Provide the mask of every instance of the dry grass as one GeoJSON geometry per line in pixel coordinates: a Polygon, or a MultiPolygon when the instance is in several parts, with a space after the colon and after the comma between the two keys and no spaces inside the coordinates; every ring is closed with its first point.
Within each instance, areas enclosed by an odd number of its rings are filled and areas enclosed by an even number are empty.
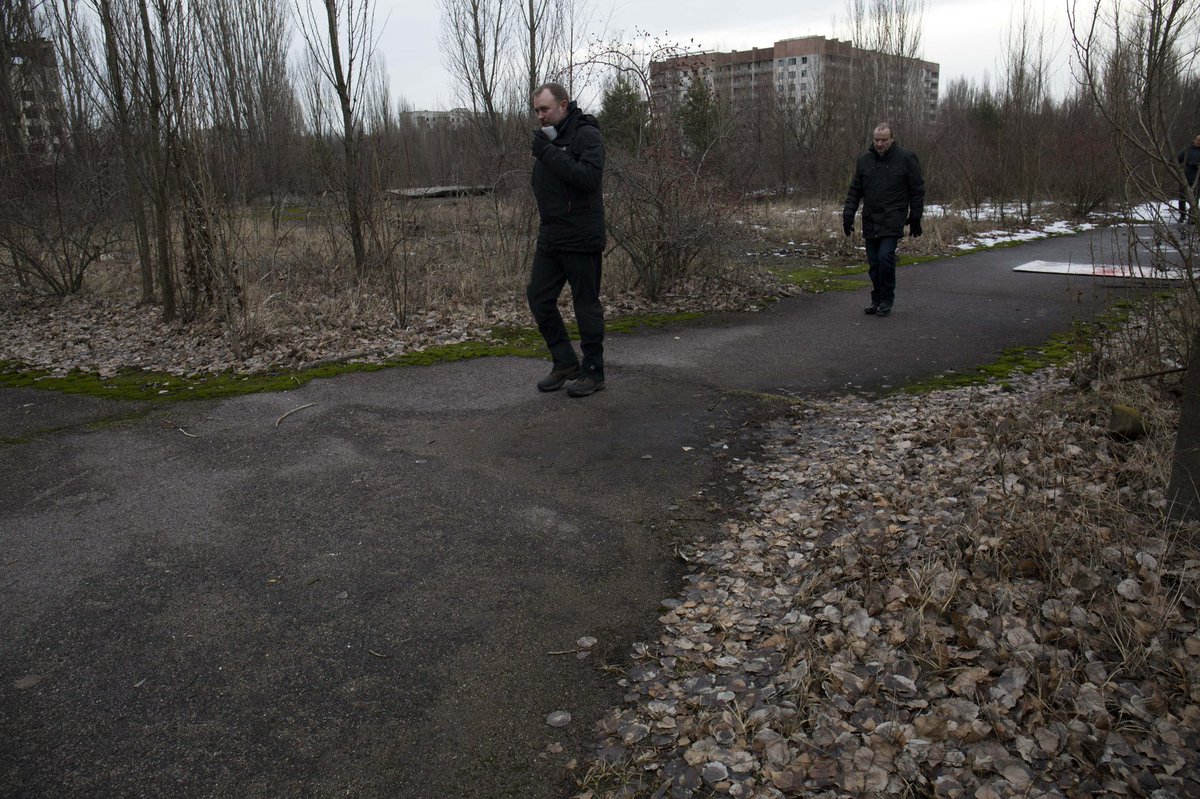
{"type": "MultiPolygon", "coordinates": [[[[229,223],[249,308],[270,329],[279,311],[296,318],[326,319],[369,307],[363,296],[384,294],[397,317],[433,309],[462,308],[483,310],[496,301],[522,293],[536,233],[536,214],[531,197],[521,193],[514,197],[485,196],[421,201],[394,201],[376,212],[370,232],[375,254],[368,274],[360,280],[353,273],[349,249],[334,208],[287,208],[277,229],[264,212],[245,212],[229,223]]],[[[814,254],[856,257],[859,239],[842,236],[839,204],[832,202],[773,201],[744,204],[737,212],[737,224],[743,235],[703,265],[710,276],[730,267],[746,247],[803,249],[814,254]]],[[[915,256],[949,253],[952,243],[996,226],[991,220],[973,221],[961,216],[927,216],[924,238],[905,240],[904,253],[915,256]]],[[[125,296],[138,284],[132,243],[126,241],[118,258],[91,267],[84,289],[107,296],[125,296]]],[[[638,277],[627,256],[614,245],[605,262],[606,291],[618,295],[635,290],[638,277]]]]}
{"type": "MultiPolygon", "coordinates": [[[[220,298],[175,329],[174,336],[205,342],[213,352],[195,363],[161,364],[164,369],[189,372],[225,360],[225,369],[248,371],[350,357],[358,353],[405,352],[415,338],[426,345],[444,336],[457,341],[496,326],[528,326],[524,289],[537,228],[535,205],[527,189],[518,187],[504,195],[420,201],[394,201],[371,210],[367,235],[372,254],[364,274],[356,274],[338,210],[334,204],[287,208],[273,218],[268,209],[249,209],[213,218],[222,249],[240,281],[240,295],[228,303],[220,298]]],[[[861,266],[861,238],[843,236],[837,201],[788,201],[733,203],[726,229],[735,231],[690,265],[691,272],[652,301],[646,297],[642,277],[623,250],[611,244],[604,265],[604,299],[610,317],[750,308],[780,294],[804,289],[783,282],[791,277],[775,270],[861,266]]],[[[139,277],[132,242],[124,241],[113,258],[93,265],[84,286],[85,296],[132,309],[139,300],[139,277]]],[[[950,255],[957,237],[995,227],[993,222],[934,216],[926,219],[926,236],[903,243],[905,256],[950,255]]],[[[561,298],[565,315],[570,316],[569,289],[561,298]]],[[[111,354],[104,368],[119,368],[111,354]]]]}

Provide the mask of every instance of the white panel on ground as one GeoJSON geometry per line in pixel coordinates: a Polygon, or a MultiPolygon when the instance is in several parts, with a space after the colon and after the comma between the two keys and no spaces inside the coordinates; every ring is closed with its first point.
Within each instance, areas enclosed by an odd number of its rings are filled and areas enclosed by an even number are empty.
{"type": "Polygon", "coordinates": [[[1115,278],[1180,280],[1185,279],[1182,271],[1177,269],[1162,269],[1138,265],[1115,265],[1037,261],[1026,262],[1016,267],[1012,271],[1032,272],[1054,274],[1088,275],[1096,277],[1115,278]]]}

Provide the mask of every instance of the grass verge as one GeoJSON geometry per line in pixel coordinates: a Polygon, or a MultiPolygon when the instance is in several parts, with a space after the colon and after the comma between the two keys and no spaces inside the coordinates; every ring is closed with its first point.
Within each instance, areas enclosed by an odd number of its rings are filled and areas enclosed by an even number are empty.
{"type": "MultiPolygon", "coordinates": [[[[371,372],[398,366],[425,366],[478,358],[507,356],[539,358],[545,356],[545,347],[538,332],[532,328],[497,327],[491,330],[487,340],[461,342],[403,354],[379,363],[333,362],[298,370],[281,369],[251,374],[223,373],[186,376],[132,369],[107,377],[92,373],[75,371],[65,375],[55,375],[47,370],[32,369],[18,362],[0,361],[0,386],[36,388],[64,393],[136,401],[165,401],[220,398],[253,393],[290,390],[301,386],[312,380],[359,372],[371,372]]],[[[656,315],[639,315],[617,318],[607,324],[607,333],[624,333],[661,328],[702,318],[700,312],[656,315]]],[[[577,337],[577,329],[572,324],[571,331],[577,337]]]]}

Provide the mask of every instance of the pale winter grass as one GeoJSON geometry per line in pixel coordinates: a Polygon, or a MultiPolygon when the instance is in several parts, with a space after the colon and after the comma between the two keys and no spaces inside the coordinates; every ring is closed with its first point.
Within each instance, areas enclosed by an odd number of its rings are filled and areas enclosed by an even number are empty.
{"type": "MultiPolygon", "coordinates": [[[[855,218],[853,237],[846,237],[842,229],[842,203],[836,200],[819,201],[800,199],[790,199],[756,203],[749,206],[744,223],[768,244],[780,248],[797,248],[820,255],[842,255],[853,261],[861,258],[862,234],[861,210],[855,218]]],[[[901,255],[908,257],[928,257],[955,253],[957,246],[983,234],[997,229],[999,223],[997,214],[985,213],[973,217],[969,213],[938,205],[927,206],[922,222],[923,234],[920,238],[905,237],[901,244],[901,255]]]]}
{"type": "MultiPolygon", "coordinates": [[[[372,254],[364,274],[356,274],[336,206],[287,207],[274,220],[267,209],[248,209],[219,219],[220,268],[233,267],[241,293],[231,301],[219,299],[194,318],[170,326],[169,357],[164,361],[132,345],[126,354],[114,345],[93,359],[60,363],[62,349],[51,345],[57,336],[76,337],[78,329],[21,329],[41,324],[48,301],[14,288],[3,299],[6,318],[17,333],[6,341],[0,358],[52,368],[110,372],[128,365],[188,374],[213,368],[247,372],[358,357],[378,359],[432,345],[488,336],[488,329],[531,325],[524,293],[537,227],[535,204],[527,189],[509,194],[411,202],[395,200],[372,209],[367,234],[372,254]]],[[[651,301],[644,295],[638,270],[612,241],[604,263],[603,296],[610,319],[618,316],[755,308],[769,298],[800,289],[783,285],[787,269],[858,266],[863,262],[861,236],[844,237],[837,201],[746,202],[732,207],[733,233],[692,264],[690,272],[651,301]]],[[[136,316],[143,328],[154,318],[154,309],[137,309],[139,280],[133,244],[125,241],[115,256],[91,267],[81,295],[62,303],[56,321],[77,314],[97,336],[112,342],[162,339],[148,329],[133,337],[117,329],[136,316]]],[[[930,209],[924,238],[903,241],[902,255],[956,254],[959,240],[981,230],[994,230],[995,222],[976,222],[930,209]]],[[[569,288],[560,302],[566,317],[571,317],[569,288]]]]}

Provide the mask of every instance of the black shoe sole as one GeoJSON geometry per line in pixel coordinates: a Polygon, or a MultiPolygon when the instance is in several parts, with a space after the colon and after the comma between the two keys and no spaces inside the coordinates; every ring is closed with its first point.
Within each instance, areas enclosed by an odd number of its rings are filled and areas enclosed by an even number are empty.
{"type": "Polygon", "coordinates": [[[890,308],[885,309],[881,308],[877,310],[875,315],[882,317],[886,317],[886,316],[890,315],[892,309],[890,308]]]}

